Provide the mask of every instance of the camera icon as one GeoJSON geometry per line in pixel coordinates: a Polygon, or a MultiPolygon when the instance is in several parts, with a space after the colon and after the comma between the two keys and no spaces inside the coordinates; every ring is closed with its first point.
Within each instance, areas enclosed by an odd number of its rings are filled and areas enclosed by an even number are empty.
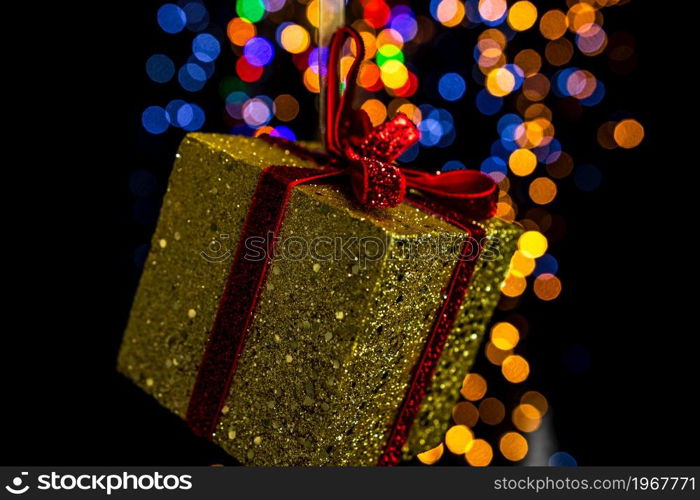
{"type": "Polygon", "coordinates": [[[10,485],[6,485],[5,487],[7,491],[13,494],[19,495],[25,493],[29,488],[29,484],[22,487],[23,481],[23,476],[27,476],[29,472],[21,472],[21,475],[13,478],[10,485]]]}

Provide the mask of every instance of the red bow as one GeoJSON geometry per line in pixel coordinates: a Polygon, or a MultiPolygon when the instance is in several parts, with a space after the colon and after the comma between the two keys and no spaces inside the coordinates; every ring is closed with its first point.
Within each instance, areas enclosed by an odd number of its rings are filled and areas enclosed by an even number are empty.
{"type": "Polygon", "coordinates": [[[393,162],[406,150],[419,140],[420,132],[412,121],[401,112],[384,124],[373,127],[365,110],[353,110],[352,105],[359,66],[364,57],[364,45],[361,36],[351,27],[342,27],[335,32],[330,43],[326,100],[326,128],[325,137],[326,147],[335,165],[347,171],[351,177],[353,190],[359,202],[367,208],[383,208],[394,207],[404,200],[407,188],[415,188],[435,202],[453,210],[467,211],[473,219],[485,219],[493,216],[496,210],[497,186],[490,177],[474,170],[457,170],[435,174],[399,167],[393,162]],[[339,63],[343,46],[348,39],[354,40],[356,52],[347,76],[345,92],[340,91],[339,63]]]}

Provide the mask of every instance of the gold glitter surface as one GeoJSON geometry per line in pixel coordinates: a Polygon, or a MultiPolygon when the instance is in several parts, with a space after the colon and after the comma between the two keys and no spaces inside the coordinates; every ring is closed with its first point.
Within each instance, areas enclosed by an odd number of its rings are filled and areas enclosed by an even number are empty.
{"type": "Polygon", "coordinates": [[[435,447],[440,443],[449,425],[452,409],[459,397],[459,392],[462,382],[472,365],[487,326],[500,298],[500,286],[507,273],[511,257],[517,246],[518,239],[523,230],[518,226],[507,223],[495,217],[483,224],[487,235],[484,251],[476,266],[474,275],[450,336],[447,341],[430,388],[412,426],[407,443],[404,449],[404,459],[410,459],[417,454],[435,447]]]}
{"type": "Polygon", "coordinates": [[[314,166],[263,142],[238,137],[210,134],[189,134],[179,148],[149,253],[132,308],[118,361],[119,369],[167,408],[184,418],[197,371],[227,277],[233,253],[260,171],[271,163],[310,167],[314,166]],[[169,243],[164,246],[160,244],[161,239],[169,243]],[[152,383],[144,383],[150,378],[152,383]]]}
{"type": "MultiPolygon", "coordinates": [[[[294,190],[282,227],[281,236],[214,441],[243,463],[258,465],[375,465],[382,451],[389,428],[404,397],[414,367],[442,299],[442,289],[450,278],[464,234],[457,228],[405,204],[392,209],[373,212],[361,211],[342,188],[331,185],[303,185],[294,190]]],[[[188,135],[181,145],[120,352],[119,369],[169,409],[183,417],[255,184],[263,167],[273,164],[313,166],[260,140],[235,136],[196,133],[188,135]]],[[[448,425],[451,406],[458,395],[460,381],[466,372],[498,294],[497,287],[502,266],[482,264],[456,326],[458,336],[448,341],[446,355],[437,372],[443,390],[430,392],[430,405],[436,408],[426,420],[439,419],[439,426],[448,425]],[[474,291],[490,288],[483,296],[474,291]]],[[[424,426],[424,408],[410,441],[427,443],[435,433],[431,422],[424,426]]],[[[513,231],[512,226],[496,220],[488,224],[494,233],[513,231]]],[[[416,453],[429,447],[421,445],[411,449],[416,453]]]]}

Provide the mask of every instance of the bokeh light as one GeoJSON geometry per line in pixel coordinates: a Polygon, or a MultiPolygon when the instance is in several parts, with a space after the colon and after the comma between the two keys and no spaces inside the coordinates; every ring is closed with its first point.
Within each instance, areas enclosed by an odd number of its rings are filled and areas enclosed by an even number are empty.
{"type": "Polygon", "coordinates": [[[517,328],[512,324],[508,322],[497,322],[491,329],[490,338],[494,346],[503,351],[506,351],[514,348],[518,343],[520,336],[517,328]]]}
{"type": "Polygon", "coordinates": [[[452,417],[455,424],[464,425],[472,429],[477,424],[479,417],[479,412],[477,408],[473,403],[467,401],[463,401],[456,404],[453,408],[452,413],[452,417]]]}
{"type": "Polygon", "coordinates": [[[542,420],[542,416],[538,409],[534,406],[529,404],[520,404],[512,411],[512,421],[516,428],[521,431],[527,433],[536,431],[540,427],[542,420]]]}
{"type": "Polygon", "coordinates": [[[184,10],[176,4],[166,3],[160,7],[157,13],[157,21],[160,26],[166,33],[173,34],[181,32],[186,27],[187,18],[184,10]]]}
{"type": "Polygon", "coordinates": [[[170,124],[168,115],[164,109],[158,106],[151,106],[146,108],[142,114],[142,125],[150,134],[160,134],[166,131],[170,124]]]}
{"type": "Polygon", "coordinates": [[[512,383],[521,383],[527,379],[530,371],[529,364],[522,356],[513,354],[507,357],[501,364],[501,371],[506,380],[512,383]]]}
{"type": "Polygon", "coordinates": [[[619,122],[614,129],[614,138],[616,143],[622,148],[629,149],[636,147],[641,143],[644,137],[644,128],[639,122],[633,119],[626,119],[619,122]]]}
{"type": "Polygon", "coordinates": [[[472,401],[477,401],[485,396],[487,389],[487,384],[485,379],[480,374],[470,373],[465,376],[460,392],[465,399],[472,401]]]}
{"type": "Polygon", "coordinates": [[[437,462],[442,456],[444,452],[444,446],[441,442],[437,447],[418,454],[417,457],[420,461],[422,463],[426,465],[431,465],[437,462]]]}
{"type": "Polygon", "coordinates": [[[154,54],[146,61],[146,71],[150,79],[158,83],[164,83],[169,81],[173,78],[175,71],[175,66],[172,60],[168,56],[161,54],[154,54]]]}
{"type": "Polygon", "coordinates": [[[536,6],[527,0],[514,3],[509,10],[507,20],[510,27],[516,31],[524,31],[532,27],[536,22],[538,13],[536,6]]]}
{"type": "Polygon", "coordinates": [[[440,78],[438,88],[440,95],[446,100],[451,101],[455,101],[461,98],[464,94],[466,90],[466,84],[463,78],[458,73],[446,73],[440,78]]]}
{"type": "Polygon", "coordinates": [[[494,397],[490,397],[481,401],[478,410],[480,418],[485,424],[494,426],[500,424],[503,420],[505,416],[505,407],[501,401],[494,397]]]}
{"type": "Polygon", "coordinates": [[[522,460],[528,454],[528,444],[526,439],[518,432],[507,432],[500,438],[499,445],[499,449],[502,455],[508,460],[514,462],[522,460]]]}
{"type": "Polygon", "coordinates": [[[490,444],[486,441],[482,439],[475,439],[472,443],[470,449],[466,452],[465,457],[469,465],[479,467],[488,466],[491,462],[493,458],[493,450],[490,444]]]}
{"type": "Polygon", "coordinates": [[[445,444],[450,452],[457,454],[464,454],[469,450],[473,442],[474,437],[472,431],[467,427],[463,425],[454,425],[447,430],[445,437],[445,444]]]}
{"type": "Polygon", "coordinates": [[[562,290],[561,281],[555,275],[548,273],[543,273],[536,277],[533,285],[533,289],[536,296],[542,300],[547,301],[553,300],[559,296],[562,290]]]}

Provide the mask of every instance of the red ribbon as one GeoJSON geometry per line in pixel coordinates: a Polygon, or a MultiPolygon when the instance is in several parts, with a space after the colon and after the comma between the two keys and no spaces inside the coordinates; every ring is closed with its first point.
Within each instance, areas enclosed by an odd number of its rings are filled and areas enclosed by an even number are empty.
{"type": "Polygon", "coordinates": [[[393,162],[405,151],[420,139],[420,132],[412,121],[402,113],[378,127],[372,127],[366,111],[352,109],[358,70],[364,56],[364,46],[361,36],[351,27],[342,27],[335,32],[330,43],[327,84],[325,144],[334,165],[343,165],[350,175],[354,193],[358,201],[367,208],[384,208],[396,206],[404,200],[408,188],[415,188],[435,201],[452,209],[463,210],[472,219],[487,219],[496,213],[497,187],[492,178],[475,170],[459,170],[434,174],[398,167],[393,162]],[[356,53],[347,75],[345,92],[340,92],[339,63],[343,47],[348,39],[353,41],[356,53]]]}
{"type": "Polygon", "coordinates": [[[319,170],[270,165],[261,174],[238,242],[238,246],[193,388],[185,420],[197,435],[210,439],[215,431],[236,370],[274,252],[274,247],[292,191],[298,185],[348,175],[357,200],[366,208],[394,207],[406,198],[408,187],[419,191],[409,192],[406,201],[454,224],[473,238],[462,247],[462,255],[444,292],[445,299],[430,331],[403,402],[389,431],[384,451],[378,461],[379,465],[392,465],[398,462],[410,428],[425,395],[471,279],[479,249],[470,248],[474,241],[483,238],[483,230],[469,221],[487,219],[496,213],[497,187],[491,178],[477,171],[459,170],[434,174],[398,167],[392,162],[419,139],[419,131],[405,115],[399,114],[387,123],[373,128],[366,113],[351,106],[358,69],[364,53],[362,38],[352,29],[344,26],[334,34],[330,46],[326,116],[326,145],[328,154],[316,153],[289,141],[266,136],[265,139],[319,165],[319,170]],[[246,260],[244,242],[253,236],[275,234],[265,260],[246,260]],[[348,74],[346,92],[340,92],[339,62],[342,48],[348,39],[355,40],[356,55],[348,74]]]}

